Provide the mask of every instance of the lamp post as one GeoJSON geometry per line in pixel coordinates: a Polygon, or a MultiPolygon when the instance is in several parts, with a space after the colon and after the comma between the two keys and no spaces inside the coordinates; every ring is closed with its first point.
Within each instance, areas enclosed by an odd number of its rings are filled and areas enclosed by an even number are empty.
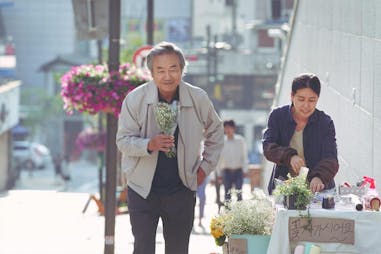
{"type": "Polygon", "coordinates": [[[208,94],[212,94],[212,100],[218,113],[219,107],[218,102],[220,98],[217,96],[216,98],[216,89],[218,81],[220,81],[224,78],[220,78],[218,69],[219,53],[220,50],[230,50],[233,48],[232,45],[222,41],[218,41],[218,36],[214,34],[213,43],[211,40],[211,34],[210,27],[208,24],[207,29],[207,53],[206,57],[207,71],[206,75],[207,77],[207,90],[208,94]]]}
{"type": "MultiPolygon", "coordinates": [[[[219,36],[215,35],[212,43],[211,39],[211,30],[210,25],[207,25],[206,30],[207,40],[206,44],[207,48],[206,56],[207,72],[206,74],[207,78],[207,91],[209,95],[213,93],[211,97],[217,112],[219,112],[219,108],[218,101],[214,96],[216,86],[216,82],[219,80],[218,75],[218,50],[223,49],[231,49],[230,45],[224,42],[217,42],[218,37],[219,36]]],[[[216,202],[218,206],[219,211],[223,204],[220,197],[220,184],[217,173],[215,170],[215,178],[216,198],[216,202]]]]}
{"type": "Polygon", "coordinates": [[[153,45],[154,41],[154,1],[152,0],[147,0],[147,44],[149,45],[153,45]]]}
{"type": "MultiPolygon", "coordinates": [[[[116,191],[117,159],[117,151],[115,141],[117,126],[117,118],[111,113],[107,113],[107,137],[106,160],[106,186],[105,209],[105,228],[104,251],[105,254],[114,254],[115,234],[115,217],[116,199],[115,195],[116,191]]],[[[121,0],[109,0],[109,57],[108,64],[109,72],[118,71],[119,67],[120,36],[120,10],[121,0]]]]}

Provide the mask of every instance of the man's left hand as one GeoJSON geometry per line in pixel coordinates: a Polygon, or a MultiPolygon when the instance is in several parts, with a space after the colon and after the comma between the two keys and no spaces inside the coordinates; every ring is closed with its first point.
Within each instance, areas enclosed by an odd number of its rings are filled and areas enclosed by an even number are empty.
{"type": "Polygon", "coordinates": [[[197,173],[197,185],[200,186],[203,182],[206,177],[206,175],[202,168],[200,167],[199,166],[197,173]]]}

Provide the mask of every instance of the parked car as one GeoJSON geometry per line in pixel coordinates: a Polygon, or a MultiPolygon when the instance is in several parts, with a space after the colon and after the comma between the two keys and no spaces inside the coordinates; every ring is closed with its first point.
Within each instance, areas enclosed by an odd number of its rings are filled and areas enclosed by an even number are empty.
{"type": "Polygon", "coordinates": [[[41,144],[33,142],[25,141],[13,141],[13,156],[15,160],[18,165],[23,168],[36,169],[43,169],[47,167],[52,165],[52,158],[49,149],[45,146],[41,144]]]}

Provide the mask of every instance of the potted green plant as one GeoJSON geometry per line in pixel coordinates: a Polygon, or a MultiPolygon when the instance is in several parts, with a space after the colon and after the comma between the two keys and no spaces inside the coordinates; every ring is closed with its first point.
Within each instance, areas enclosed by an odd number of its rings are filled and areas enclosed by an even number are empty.
{"type": "Polygon", "coordinates": [[[278,184],[275,189],[273,193],[275,197],[280,197],[284,199],[284,204],[286,208],[296,210],[305,210],[310,203],[313,196],[312,192],[309,188],[308,183],[306,180],[306,174],[301,174],[298,176],[292,177],[288,174],[289,179],[285,180],[285,181],[278,184]]]}
{"type": "Polygon", "coordinates": [[[270,238],[275,217],[275,211],[273,202],[269,196],[266,196],[262,190],[257,189],[252,192],[252,198],[239,201],[231,201],[220,214],[212,219],[210,227],[211,229],[211,233],[214,237],[217,245],[223,246],[226,239],[246,239],[247,243],[247,253],[252,253],[254,248],[257,253],[266,253],[270,238]]]}

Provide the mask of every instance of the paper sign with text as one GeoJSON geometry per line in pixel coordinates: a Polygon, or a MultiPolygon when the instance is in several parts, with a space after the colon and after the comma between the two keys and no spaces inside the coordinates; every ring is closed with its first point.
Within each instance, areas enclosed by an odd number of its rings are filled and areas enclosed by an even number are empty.
{"type": "Polygon", "coordinates": [[[230,238],[228,244],[229,254],[247,254],[247,240],[245,239],[234,239],[230,238]]]}
{"type": "Polygon", "coordinates": [[[289,238],[290,242],[306,241],[317,242],[329,242],[349,244],[354,244],[355,235],[354,237],[355,224],[354,220],[331,218],[327,218],[315,217],[311,218],[311,224],[309,224],[308,219],[304,217],[289,217],[289,238]]]}

